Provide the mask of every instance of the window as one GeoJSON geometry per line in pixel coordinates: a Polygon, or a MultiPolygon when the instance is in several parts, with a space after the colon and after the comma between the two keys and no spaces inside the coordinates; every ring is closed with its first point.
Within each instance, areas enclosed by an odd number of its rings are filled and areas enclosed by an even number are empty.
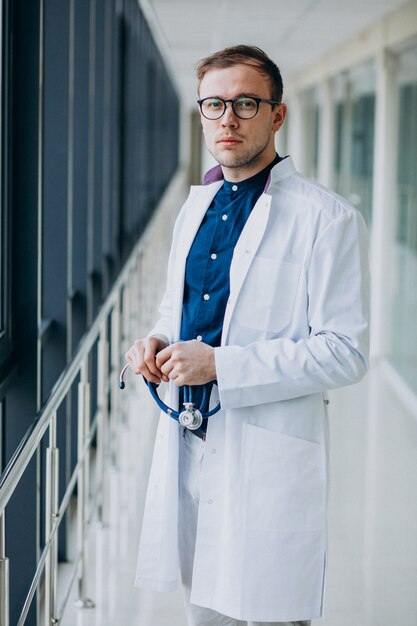
{"type": "MultiPolygon", "coordinates": [[[[9,132],[9,99],[8,80],[9,76],[8,67],[9,58],[8,49],[8,39],[9,35],[7,3],[1,3],[0,10],[0,97],[1,107],[0,130],[0,249],[0,369],[9,355],[11,346],[11,334],[9,308],[10,304],[9,281],[10,269],[9,254],[9,219],[10,215],[9,196],[9,153],[10,149],[9,132]]],[[[2,373],[0,379],[4,378],[2,373]]]]}
{"type": "Polygon", "coordinates": [[[335,81],[335,98],[336,102],[335,121],[336,126],[335,139],[335,186],[337,191],[346,198],[362,212],[368,225],[371,226],[372,208],[373,165],[375,105],[375,71],[373,63],[366,63],[338,76],[335,81]]]}
{"type": "Polygon", "coordinates": [[[394,256],[391,295],[391,310],[390,357],[393,363],[407,383],[417,393],[417,357],[416,353],[417,339],[417,293],[416,289],[417,281],[417,44],[398,56],[398,82],[396,87],[398,100],[398,163],[396,175],[396,232],[394,246],[394,256]]]}
{"type": "Polygon", "coordinates": [[[303,117],[305,121],[305,141],[304,143],[306,152],[305,155],[305,175],[311,178],[317,179],[318,175],[319,142],[320,106],[319,98],[320,94],[318,88],[312,88],[305,91],[302,96],[303,117]]]}

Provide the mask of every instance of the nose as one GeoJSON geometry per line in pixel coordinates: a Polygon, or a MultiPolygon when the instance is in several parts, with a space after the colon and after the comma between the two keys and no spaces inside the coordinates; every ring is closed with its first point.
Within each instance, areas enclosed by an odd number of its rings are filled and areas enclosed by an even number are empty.
{"type": "Polygon", "coordinates": [[[221,119],[222,126],[227,127],[237,127],[239,123],[237,117],[234,112],[232,107],[231,102],[227,102],[226,105],[226,109],[221,119]]]}

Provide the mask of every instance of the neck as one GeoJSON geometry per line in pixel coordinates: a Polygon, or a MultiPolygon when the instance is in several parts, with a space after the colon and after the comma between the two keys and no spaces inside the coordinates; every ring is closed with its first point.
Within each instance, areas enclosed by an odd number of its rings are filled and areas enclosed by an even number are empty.
{"type": "Polygon", "coordinates": [[[263,153],[249,163],[245,165],[233,167],[229,167],[221,165],[222,172],[225,179],[231,182],[240,182],[254,176],[266,167],[275,159],[276,153],[274,145],[267,153],[263,153]]]}

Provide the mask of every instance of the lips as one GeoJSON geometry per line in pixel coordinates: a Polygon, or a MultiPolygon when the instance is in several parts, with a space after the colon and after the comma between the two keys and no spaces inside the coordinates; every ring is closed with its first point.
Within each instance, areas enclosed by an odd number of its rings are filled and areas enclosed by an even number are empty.
{"type": "Polygon", "coordinates": [[[228,136],[220,138],[217,143],[218,143],[225,146],[232,146],[242,142],[243,141],[235,137],[229,136],[228,136]]]}

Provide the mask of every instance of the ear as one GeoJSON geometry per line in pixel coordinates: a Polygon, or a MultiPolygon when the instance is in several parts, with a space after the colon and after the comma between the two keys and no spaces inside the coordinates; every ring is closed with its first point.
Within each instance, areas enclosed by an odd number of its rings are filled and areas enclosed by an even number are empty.
{"type": "Polygon", "coordinates": [[[282,125],[284,121],[286,115],[287,109],[286,103],[282,103],[278,105],[277,104],[273,111],[273,116],[272,131],[277,132],[282,125]]]}

